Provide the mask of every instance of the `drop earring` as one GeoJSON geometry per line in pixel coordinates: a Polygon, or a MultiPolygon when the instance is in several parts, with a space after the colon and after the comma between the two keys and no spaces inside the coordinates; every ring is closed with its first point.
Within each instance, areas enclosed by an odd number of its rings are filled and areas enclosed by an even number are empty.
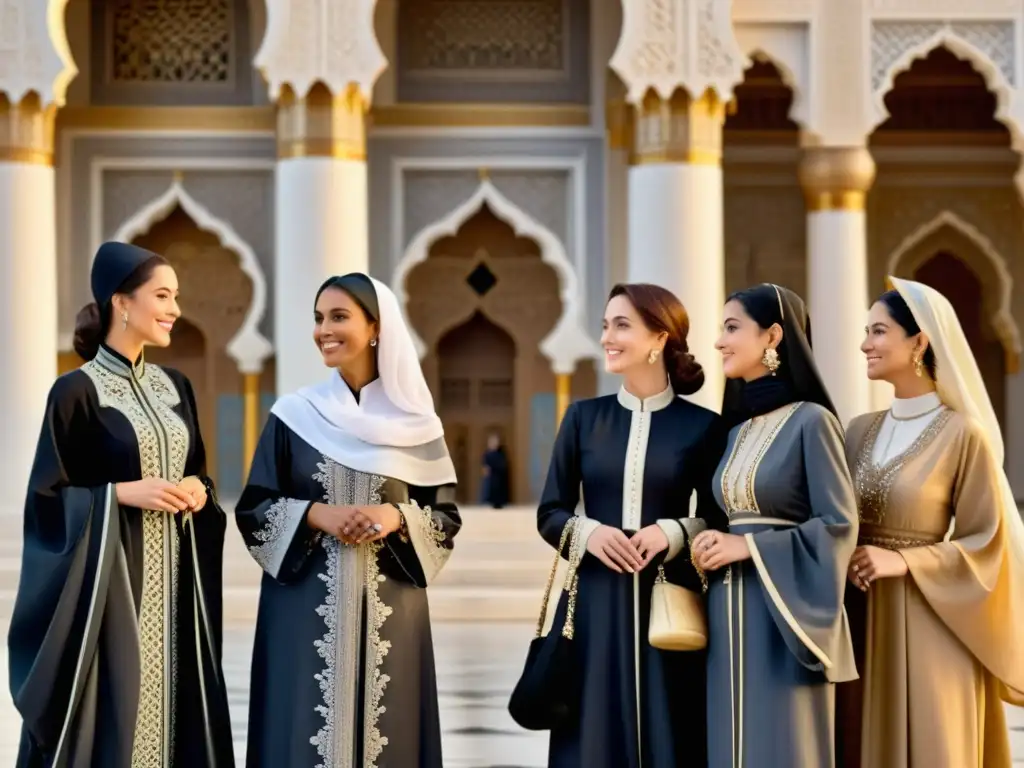
{"type": "Polygon", "coordinates": [[[377,345],[377,340],[375,339],[371,339],[369,343],[370,346],[372,347],[376,347],[377,345]]]}
{"type": "Polygon", "coordinates": [[[652,365],[656,363],[660,354],[660,350],[652,349],[648,356],[648,363],[652,365]]]}
{"type": "Polygon", "coordinates": [[[913,361],[915,373],[918,378],[924,378],[924,367],[922,359],[919,357],[914,357],[913,361]]]}
{"type": "Polygon", "coordinates": [[[770,347],[765,349],[762,358],[762,363],[769,371],[771,376],[776,376],[776,373],[780,366],[780,360],[776,349],[770,347]]]}
{"type": "Polygon", "coordinates": [[[129,317],[127,311],[123,311],[122,316],[123,330],[127,331],[128,325],[128,321],[129,317]]]}

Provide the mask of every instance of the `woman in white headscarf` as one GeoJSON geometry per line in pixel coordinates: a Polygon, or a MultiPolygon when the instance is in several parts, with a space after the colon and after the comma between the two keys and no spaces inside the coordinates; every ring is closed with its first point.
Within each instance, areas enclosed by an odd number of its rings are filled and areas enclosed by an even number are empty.
{"type": "Polygon", "coordinates": [[[923,284],[890,277],[891,288],[871,308],[862,349],[867,358],[869,378],[893,383],[895,398],[890,409],[854,418],[847,432],[847,451],[857,491],[860,519],[859,545],[851,561],[848,578],[861,592],[848,591],[848,605],[861,655],[861,680],[841,692],[845,706],[838,736],[845,766],[852,768],[995,768],[1012,764],[1002,702],[1024,704],[1024,528],[1003,469],[1003,441],[985,386],[953,308],[945,297],[923,284]]]}
{"type": "Polygon", "coordinates": [[[313,337],[331,373],[325,382],[282,397],[274,406],[258,446],[247,485],[237,506],[236,521],[253,557],[264,568],[253,660],[247,766],[350,768],[442,768],[441,743],[433,652],[425,588],[448,560],[461,522],[454,501],[455,473],[410,334],[403,321],[395,296],[385,285],[360,273],[327,279],[316,295],[313,337]]]}

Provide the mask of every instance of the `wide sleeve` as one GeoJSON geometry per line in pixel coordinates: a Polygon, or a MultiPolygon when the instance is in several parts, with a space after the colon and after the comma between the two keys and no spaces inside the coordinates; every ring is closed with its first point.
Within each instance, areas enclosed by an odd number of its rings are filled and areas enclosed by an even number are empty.
{"type": "Polygon", "coordinates": [[[20,579],[8,636],[11,696],[31,739],[53,764],[87,764],[89,755],[74,755],[94,726],[98,676],[106,674],[105,682],[127,697],[123,705],[131,708],[131,680],[122,688],[118,684],[136,672],[134,693],[137,697],[138,654],[133,606],[124,552],[120,544],[120,513],[113,484],[97,481],[90,485],[85,475],[90,447],[89,401],[84,375],[59,378],[49,394],[30,478],[24,510],[24,536],[20,579]],[[101,628],[106,636],[106,646],[121,654],[118,668],[104,672],[97,661],[101,628]],[[78,734],[76,744],[71,743],[70,733],[78,734]]]}
{"type": "Polygon", "coordinates": [[[844,454],[844,439],[839,421],[823,408],[810,411],[801,428],[802,456],[810,517],[799,525],[745,535],[766,603],[777,628],[799,663],[810,670],[821,671],[831,682],[843,682],[856,678],[850,634],[844,607],[847,569],[857,542],[858,516],[852,480],[844,454]]]}
{"type": "Polygon", "coordinates": [[[719,416],[715,415],[706,429],[696,449],[686,458],[693,461],[694,467],[680,467],[681,476],[693,478],[693,489],[696,495],[696,504],[693,515],[689,514],[689,498],[679,500],[683,507],[681,517],[660,519],[657,523],[670,542],[663,562],[670,562],[685,550],[689,553],[690,544],[697,535],[708,528],[724,531],[728,529],[728,517],[719,505],[712,490],[713,479],[725,447],[728,434],[719,416]]]}
{"type": "MultiPolygon", "coordinates": [[[[399,577],[418,587],[426,587],[435,579],[449,559],[453,551],[455,537],[461,529],[462,522],[455,499],[456,487],[453,483],[435,487],[422,487],[410,486],[408,502],[396,504],[402,516],[402,527],[384,539],[389,558],[398,566],[399,577]]],[[[388,572],[395,573],[396,568],[388,568],[388,572]]]]}
{"type": "MultiPolygon", "coordinates": [[[[569,406],[564,415],[554,444],[548,472],[537,513],[537,525],[542,538],[554,548],[558,548],[563,530],[567,522],[574,517],[576,508],[580,500],[580,490],[582,482],[579,405],[574,403],[569,406]]],[[[601,524],[594,520],[582,516],[576,530],[582,550],[590,536],[601,524]]],[[[562,557],[568,558],[570,544],[560,552],[562,557]]]]}
{"type": "Polygon", "coordinates": [[[1017,705],[1024,704],[1024,575],[1013,555],[1005,522],[1007,514],[1017,514],[1016,509],[1003,509],[1011,499],[1002,474],[980,430],[966,421],[953,491],[954,525],[949,540],[932,545],[900,550],[912,579],[936,614],[988,671],[1003,684],[1003,698],[1017,705]]]}
{"type": "Polygon", "coordinates": [[[300,498],[305,494],[295,491],[292,481],[292,457],[290,431],[277,417],[271,414],[258,442],[247,483],[236,507],[236,523],[250,553],[268,575],[283,583],[297,579],[322,534],[308,525],[308,512],[313,503],[323,500],[300,498]]]}

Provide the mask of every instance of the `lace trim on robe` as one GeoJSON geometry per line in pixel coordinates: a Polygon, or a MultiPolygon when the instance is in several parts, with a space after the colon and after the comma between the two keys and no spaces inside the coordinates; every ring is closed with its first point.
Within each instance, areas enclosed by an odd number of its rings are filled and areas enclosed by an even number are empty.
{"type": "Polygon", "coordinates": [[[448,537],[441,522],[435,516],[430,506],[420,507],[414,500],[408,503],[399,505],[406,523],[410,540],[415,551],[424,575],[425,583],[429,584],[441,570],[451,556],[452,550],[448,543],[448,537]]]}
{"type": "Polygon", "coordinates": [[[267,511],[265,525],[253,534],[253,538],[262,543],[248,547],[250,554],[270,576],[277,577],[298,528],[303,522],[309,504],[304,501],[282,498],[272,504],[267,511]]]}
{"type": "MultiPolygon", "coordinates": [[[[326,666],[316,677],[324,699],[315,709],[326,722],[310,740],[321,759],[316,768],[374,768],[389,739],[379,731],[379,720],[386,710],[384,695],[389,678],[381,668],[392,644],[381,638],[381,629],[393,609],[380,598],[378,586],[387,579],[379,570],[377,555],[382,545],[379,541],[353,547],[345,545],[332,536],[324,536],[320,541],[327,554],[325,570],[317,575],[327,588],[326,601],[315,610],[323,619],[328,631],[313,643],[326,666]],[[363,713],[362,744],[356,745],[356,717],[361,708],[363,713]],[[360,631],[365,610],[365,635],[360,631]],[[360,668],[361,649],[365,664],[360,668]]],[[[381,490],[386,478],[353,471],[325,457],[314,478],[324,489],[323,501],[334,506],[381,504],[381,490]]]]}

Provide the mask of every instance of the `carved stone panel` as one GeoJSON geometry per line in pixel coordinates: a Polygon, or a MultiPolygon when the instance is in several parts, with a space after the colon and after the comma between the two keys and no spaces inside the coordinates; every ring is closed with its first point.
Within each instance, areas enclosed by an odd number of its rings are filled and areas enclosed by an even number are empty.
{"type": "Polygon", "coordinates": [[[218,105],[253,103],[253,85],[248,4],[247,0],[112,0],[92,3],[91,68],[91,100],[97,104],[218,105]]]}
{"type": "Polygon", "coordinates": [[[400,0],[398,18],[397,92],[401,101],[426,102],[560,102],[587,103],[589,99],[589,0],[400,0]]]}

